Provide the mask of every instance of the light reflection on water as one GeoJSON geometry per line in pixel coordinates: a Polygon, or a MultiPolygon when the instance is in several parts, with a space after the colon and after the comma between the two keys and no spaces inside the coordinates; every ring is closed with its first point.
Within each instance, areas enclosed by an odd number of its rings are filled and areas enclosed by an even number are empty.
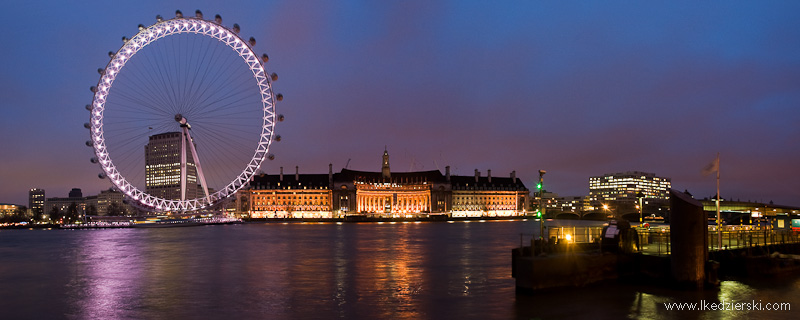
{"type": "Polygon", "coordinates": [[[688,292],[615,283],[584,288],[562,290],[529,296],[516,295],[510,272],[510,250],[519,244],[519,233],[529,233],[539,226],[533,222],[488,222],[481,223],[313,224],[260,224],[158,229],[63,230],[0,230],[0,308],[8,318],[73,318],[77,319],[152,318],[341,318],[355,319],[485,318],[596,318],[600,316],[619,318],[687,318],[691,319],[778,318],[795,313],[743,312],[665,312],[663,302],[737,301],[792,302],[800,309],[800,280],[747,283],[726,280],[719,290],[688,292]]]}

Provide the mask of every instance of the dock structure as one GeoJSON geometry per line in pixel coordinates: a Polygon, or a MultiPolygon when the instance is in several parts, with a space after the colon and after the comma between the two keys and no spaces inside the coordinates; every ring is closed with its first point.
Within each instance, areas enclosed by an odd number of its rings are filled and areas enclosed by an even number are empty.
{"type": "Polygon", "coordinates": [[[718,284],[720,276],[767,276],[800,270],[800,234],[790,229],[776,229],[760,227],[734,226],[725,228],[709,227],[701,203],[680,192],[671,192],[671,218],[669,227],[653,228],[633,228],[617,233],[629,235],[627,241],[614,240],[611,251],[608,245],[610,237],[607,227],[559,227],[549,228],[543,240],[531,239],[529,245],[520,237],[520,247],[512,250],[512,275],[516,280],[516,286],[519,292],[529,292],[562,287],[579,287],[602,281],[625,278],[632,279],[647,279],[649,283],[662,283],[666,285],[697,289],[718,284]],[[721,247],[717,242],[720,237],[722,241],[721,247]]]}

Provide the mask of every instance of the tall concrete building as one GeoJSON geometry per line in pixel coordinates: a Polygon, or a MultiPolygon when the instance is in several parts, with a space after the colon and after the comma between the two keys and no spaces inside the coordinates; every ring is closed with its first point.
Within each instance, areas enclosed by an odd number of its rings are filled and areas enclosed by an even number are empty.
{"type": "Polygon", "coordinates": [[[29,196],[28,207],[32,216],[36,217],[37,219],[41,219],[44,213],[45,201],[45,190],[37,188],[31,188],[29,191],[29,196]]]}
{"type": "MultiPolygon", "coordinates": [[[[181,162],[181,144],[182,134],[179,132],[169,132],[150,136],[148,144],[145,147],[145,164],[146,182],[145,191],[151,195],[161,198],[173,200],[181,200],[181,170],[180,166],[181,162]]],[[[191,153],[190,148],[186,147],[187,173],[186,178],[187,182],[186,199],[198,198],[198,186],[197,171],[191,153]]]]}

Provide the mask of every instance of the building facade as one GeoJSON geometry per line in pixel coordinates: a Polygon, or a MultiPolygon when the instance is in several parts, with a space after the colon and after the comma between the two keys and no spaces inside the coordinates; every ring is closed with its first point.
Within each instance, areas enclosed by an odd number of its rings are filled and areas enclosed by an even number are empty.
{"type": "MultiPolygon", "coordinates": [[[[178,132],[168,132],[150,136],[148,144],[145,147],[145,191],[149,194],[161,198],[171,200],[181,200],[181,145],[182,133],[178,132]]],[[[186,148],[186,199],[198,198],[200,189],[198,185],[197,171],[189,148],[186,148]]]]}
{"type": "Polygon", "coordinates": [[[284,175],[281,167],[279,175],[270,175],[262,174],[253,177],[248,188],[239,191],[236,196],[237,212],[252,218],[329,218],[331,214],[331,195],[329,175],[321,174],[299,174],[299,168],[296,167],[295,175],[284,175]]]}
{"type": "Polygon", "coordinates": [[[600,201],[636,201],[639,191],[643,194],[645,199],[660,200],[669,200],[669,191],[671,188],[671,183],[669,178],[659,177],[653,173],[649,173],[634,171],[620,173],[606,174],[602,176],[598,176],[590,177],[589,184],[589,195],[591,200],[600,201]]]}
{"type": "Polygon", "coordinates": [[[125,197],[123,193],[113,189],[106,190],[103,190],[95,196],[87,197],[87,214],[90,214],[89,206],[94,206],[94,212],[90,212],[100,216],[127,216],[136,214],[136,210],[125,202],[125,197]]]}
{"type": "Polygon", "coordinates": [[[77,188],[74,188],[69,192],[68,197],[56,197],[46,198],[45,201],[44,214],[48,216],[52,220],[56,220],[60,218],[53,214],[62,214],[66,212],[73,203],[76,205],[79,213],[84,213],[86,210],[87,198],[83,197],[81,189],[77,188]]]}
{"type": "Polygon", "coordinates": [[[590,177],[589,182],[589,197],[591,201],[599,204],[616,214],[625,214],[639,211],[637,195],[641,194],[643,209],[646,213],[653,212],[663,212],[665,207],[669,205],[669,191],[671,187],[670,178],[659,177],[654,174],[636,171],[631,171],[590,177]]]}
{"type": "Polygon", "coordinates": [[[31,215],[37,219],[42,219],[45,212],[45,190],[37,188],[31,188],[29,191],[28,207],[31,215]]]}
{"type": "Polygon", "coordinates": [[[0,217],[15,215],[16,210],[20,208],[20,206],[14,204],[0,203],[0,217]]]}
{"type": "Polygon", "coordinates": [[[333,218],[357,215],[361,216],[406,218],[435,215],[445,215],[457,217],[504,216],[524,215],[529,191],[512,171],[511,177],[491,177],[491,170],[486,177],[481,177],[477,169],[475,176],[451,176],[449,166],[443,175],[439,170],[407,172],[391,172],[388,151],[384,150],[380,172],[343,169],[335,174],[330,164],[328,174],[300,174],[297,166],[294,175],[284,175],[282,167],[278,175],[259,174],[251,180],[250,186],[237,193],[236,207],[240,214],[254,218],[333,218]]]}
{"type": "Polygon", "coordinates": [[[487,170],[487,176],[483,177],[476,168],[474,176],[456,176],[450,177],[452,189],[452,215],[456,217],[474,217],[487,216],[491,217],[502,216],[513,216],[525,213],[527,200],[529,192],[516,176],[516,172],[512,172],[509,177],[492,177],[491,170],[487,170]]]}

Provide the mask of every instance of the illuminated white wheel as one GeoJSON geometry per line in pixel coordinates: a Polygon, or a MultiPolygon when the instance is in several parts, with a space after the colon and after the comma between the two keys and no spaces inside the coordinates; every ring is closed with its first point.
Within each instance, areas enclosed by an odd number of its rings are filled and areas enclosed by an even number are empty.
{"type": "Polygon", "coordinates": [[[91,140],[86,143],[94,148],[95,158],[91,159],[102,167],[101,177],[107,177],[115,187],[141,206],[156,211],[188,211],[206,208],[230,196],[247,184],[266,158],[272,159],[269,149],[273,140],[279,141],[281,136],[274,136],[274,124],[284,117],[275,114],[275,102],[282,99],[281,95],[274,95],[271,82],[277,80],[276,73],[269,76],[265,70],[266,54],[259,58],[254,52],[255,40],[251,37],[248,42],[239,36],[239,26],[235,24],[231,29],[222,26],[219,15],[212,21],[204,20],[199,10],[194,17],[186,18],[178,10],[174,19],[164,20],[159,16],[156,23],[148,27],[140,25],[138,34],[129,39],[123,38],[124,45],[117,51],[108,53],[111,59],[104,69],[99,69],[101,76],[97,86],[91,88],[94,93],[92,104],[86,107],[90,110],[90,122],[85,125],[91,132],[91,140]],[[191,161],[182,160],[181,164],[194,170],[182,169],[181,186],[183,196],[178,199],[155,195],[146,191],[157,189],[153,185],[175,177],[154,172],[174,170],[169,164],[153,164],[153,155],[146,171],[145,149],[152,137],[172,132],[180,134],[185,132],[189,142],[183,149],[191,161]],[[186,185],[202,190],[187,196],[186,185]]]}

